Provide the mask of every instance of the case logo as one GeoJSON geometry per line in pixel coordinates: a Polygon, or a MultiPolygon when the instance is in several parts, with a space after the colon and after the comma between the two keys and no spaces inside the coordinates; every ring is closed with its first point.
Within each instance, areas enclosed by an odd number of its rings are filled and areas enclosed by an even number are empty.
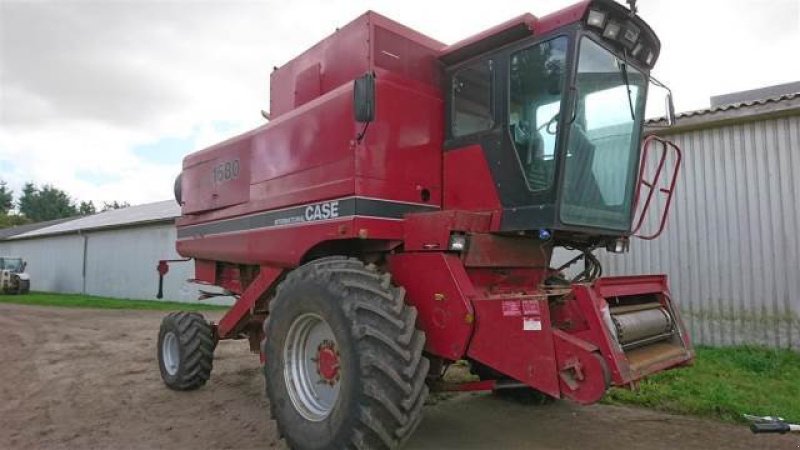
{"type": "Polygon", "coordinates": [[[324,220],[339,217],[339,201],[331,201],[306,207],[305,212],[305,220],[307,221],[324,220]]]}

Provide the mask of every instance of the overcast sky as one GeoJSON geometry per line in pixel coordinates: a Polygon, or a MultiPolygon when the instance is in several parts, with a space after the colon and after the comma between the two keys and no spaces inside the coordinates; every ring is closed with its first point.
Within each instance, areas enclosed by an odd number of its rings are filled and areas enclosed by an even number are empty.
{"type": "MultiPolygon", "coordinates": [[[[268,76],[273,66],[281,65],[369,8],[449,44],[527,11],[540,16],[569,5],[575,0],[487,1],[250,1],[18,1],[0,0],[0,176],[18,192],[24,181],[55,184],[79,200],[145,202],[171,198],[171,186],[182,159],[188,153],[263,123],[258,112],[268,106],[268,76]]],[[[800,0],[639,0],[640,15],[648,21],[662,40],[662,55],[653,74],[674,88],[678,111],[707,107],[711,95],[800,80],[800,0]]]]}

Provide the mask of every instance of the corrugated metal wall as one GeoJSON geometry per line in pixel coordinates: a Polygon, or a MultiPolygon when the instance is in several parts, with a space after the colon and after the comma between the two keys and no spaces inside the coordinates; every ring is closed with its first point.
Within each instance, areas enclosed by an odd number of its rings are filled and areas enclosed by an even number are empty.
{"type": "MultiPolygon", "coordinates": [[[[101,231],[88,231],[82,234],[47,236],[30,239],[0,241],[0,254],[23,257],[28,263],[27,271],[31,274],[32,290],[37,291],[68,293],[84,293],[92,295],[122,298],[155,300],[157,289],[156,265],[160,259],[172,259],[181,258],[175,251],[176,230],[174,225],[166,223],[101,231]]],[[[194,276],[194,262],[172,264],[164,282],[164,300],[183,301],[197,301],[198,287],[185,281],[194,276]]],[[[230,298],[205,300],[214,303],[230,303],[230,298]]]]}
{"type": "Polygon", "coordinates": [[[670,136],[683,150],[684,160],[667,228],[663,235],[655,241],[632,240],[630,253],[625,255],[602,254],[606,274],[665,273],[669,274],[673,297],[679,304],[695,342],[711,345],[756,344],[800,349],[800,115],[687,132],[670,136]]]}
{"type": "Polygon", "coordinates": [[[77,235],[53,236],[34,245],[34,241],[0,241],[0,255],[14,257],[19,256],[26,260],[28,264],[26,271],[31,274],[31,289],[36,290],[43,290],[68,293],[80,293],[83,288],[82,270],[83,238],[77,235]]]}

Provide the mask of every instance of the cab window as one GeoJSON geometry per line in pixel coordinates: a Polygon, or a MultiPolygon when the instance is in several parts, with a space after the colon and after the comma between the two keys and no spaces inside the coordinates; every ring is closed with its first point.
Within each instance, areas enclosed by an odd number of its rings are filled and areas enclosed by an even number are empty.
{"type": "Polygon", "coordinates": [[[511,55],[510,66],[509,130],[529,188],[534,191],[550,189],[553,183],[555,171],[557,141],[560,113],[564,88],[567,45],[567,37],[558,37],[521,50],[511,55]]]}
{"type": "Polygon", "coordinates": [[[484,60],[468,65],[454,73],[452,80],[452,94],[453,104],[451,129],[453,137],[460,137],[491,129],[494,124],[492,113],[492,69],[490,60],[484,60]]]}

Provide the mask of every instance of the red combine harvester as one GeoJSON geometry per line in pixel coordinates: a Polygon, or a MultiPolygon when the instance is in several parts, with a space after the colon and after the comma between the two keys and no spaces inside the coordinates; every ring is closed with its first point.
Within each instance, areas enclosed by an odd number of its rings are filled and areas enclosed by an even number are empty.
{"type": "Polygon", "coordinates": [[[250,348],[262,356],[272,416],[292,448],[396,448],[406,441],[420,421],[428,390],[518,389],[587,404],[598,401],[610,386],[629,386],[647,375],[691,362],[694,353],[663,275],[604,278],[593,249],[623,252],[655,196],[671,197],[677,168],[666,188],[658,186],[668,153],[680,150],[657,138],[642,139],[645,99],[661,44],[651,28],[631,10],[610,0],[591,0],[541,18],[526,14],[449,47],[375,13],[366,13],[272,73],[269,124],[186,157],[175,190],[183,212],[177,224],[179,254],[195,259],[195,282],[217,286],[237,301],[217,324],[192,313],[168,314],[161,327],[158,346],[161,374],[168,387],[188,391],[208,381],[217,340],[249,338],[250,348]],[[551,268],[551,256],[559,246],[575,251],[584,268],[568,279],[565,267],[551,268]],[[443,372],[454,361],[466,361],[479,380],[457,385],[443,381],[443,372]],[[647,150],[656,152],[657,177],[645,179],[647,150]]]}

